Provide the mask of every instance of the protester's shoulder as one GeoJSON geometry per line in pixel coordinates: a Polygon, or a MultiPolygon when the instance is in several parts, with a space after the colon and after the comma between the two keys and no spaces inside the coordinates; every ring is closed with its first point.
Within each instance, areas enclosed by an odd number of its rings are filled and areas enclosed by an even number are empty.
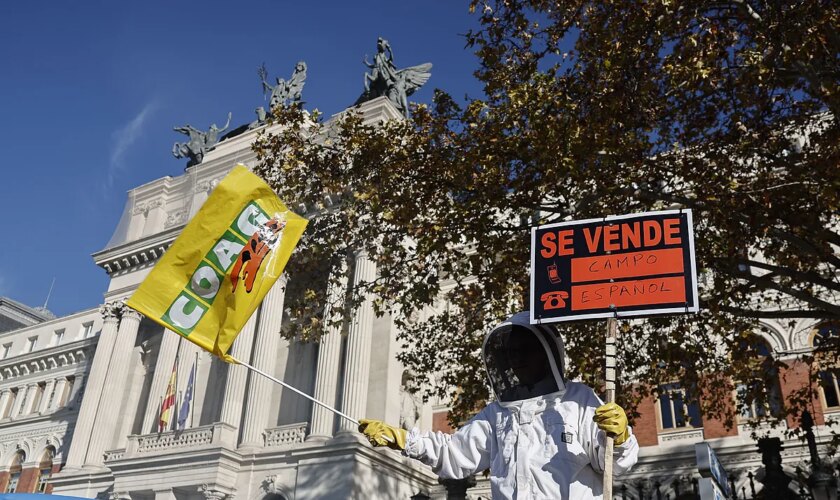
{"type": "Polygon", "coordinates": [[[467,432],[465,429],[469,428],[474,430],[468,432],[473,432],[478,428],[488,430],[492,430],[497,419],[496,414],[500,411],[501,407],[498,403],[492,402],[471,418],[459,428],[459,432],[467,432]]]}
{"type": "Polygon", "coordinates": [[[585,384],[578,382],[568,381],[566,384],[566,389],[565,398],[566,400],[573,399],[579,402],[586,402],[596,406],[600,406],[600,400],[592,388],[585,384]]]}
{"type": "Polygon", "coordinates": [[[475,416],[474,419],[486,420],[488,421],[495,422],[496,416],[502,409],[501,405],[498,402],[494,401],[490,403],[475,416]]]}

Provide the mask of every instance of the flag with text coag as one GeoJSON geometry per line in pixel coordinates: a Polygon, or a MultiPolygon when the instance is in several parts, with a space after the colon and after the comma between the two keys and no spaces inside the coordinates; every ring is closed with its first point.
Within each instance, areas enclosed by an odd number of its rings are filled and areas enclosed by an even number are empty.
{"type": "Polygon", "coordinates": [[[229,362],[234,361],[227,353],[235,338],[282,272],[308,221],[290,211],[267,184],[243,166],[237,165],[218,185],[198,212],[163,256],[126,304],[160,324],[229,362]]]}

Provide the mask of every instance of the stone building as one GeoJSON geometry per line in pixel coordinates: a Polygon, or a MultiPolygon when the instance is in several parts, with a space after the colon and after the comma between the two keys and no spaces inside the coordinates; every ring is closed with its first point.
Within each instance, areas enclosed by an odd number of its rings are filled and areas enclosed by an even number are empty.
{"type": "Polygon", "coordinates": [[[65,459],[67,450],[77,418],[90,361],[96,349],[98,333],[102,326],[102,316],[96,308],[57,319],[46,310],[33,309],[6,298],[0,298],[0,317],[6,325],[17,323],[17,328],[0,333],[0,465],[0,491],[52,491],[49,482],[52,473],[57,472],[65,459]]]}
{"type": "MultiPolygon", "coordinates": [[[[10,317],[0,336],[0,491],[45,491],[89,497],[141,500],[263,500],[326,498],[409,498],[420,493],[443,499],[446,491],[429,469],[386,449],[372,449],[346,421],[242,367],[227,364],[123,305],[216,185],[236,163],[255,164],[251,144],[261,126],[219,142],[199,163],[177,176],[160,178],[129,191],[125,211],[111,241],[92,258],[111,277],[102,306],[58,319],[0,298],[0,317],[10,317]],[[182,399],[193,366],[198,374],[190,413],[182,429],[158,430],[159,408],[174,366],[182,399]]],[[[363,304],[342,328],[331,332],[317,345],[285,340],[278,333],[283,320],[284,286],[275,286],[233,344],[232,354],[357,418],[368,417],[430,429],[445,429],[446,407],[423,403],[401,390],[404,371],[396,360],[395,325],[390,317],[375,317],[370,303],[363,304]]],[[[702,440],[710,442],[732,475],[737,490],[749,492],[749,472],[761,477],[761,458],[745,424],[772,409],[754,407],[745,412],[739,425],[729,431],[719,422],[704,419],[674,385],[666,397],[645,401],[634,431],[643,447],[637,468],[616,487],[616,498],[672,498],[691,489],[695,470],[693,444],[702,440]]],[[[768,356],[791,358],[835,330],[800,321],[793,325],[766,323],[768,334],[760,333],[768,356]]],[[[813,401],[820,439],[828,439],[825,417],[840,415],[840,391],[833,371],[827,370],[821,399],[813,401]]],[[[384,97],[363,103],[359,109],[369,122],[400,118],[398,110],[384,97]]],[[[788,394],[807,380],[807,367],[793,360],[779,378],[778,394],[788,394]]],[[[785,440],[783,464],[791,475],[808,455],[800,441],[785,440]]],[[[347,278],[353,282],[375,276],[375,264],[359,253],[347,278]]],[[[479,475],[469,493],[471,498],[489,498],[488,479],[479,475]]],[[[766,431],[781,437],[786,426],[766,431]]],[[[467,484],[448,483],[452,491],[467,484]]]]}

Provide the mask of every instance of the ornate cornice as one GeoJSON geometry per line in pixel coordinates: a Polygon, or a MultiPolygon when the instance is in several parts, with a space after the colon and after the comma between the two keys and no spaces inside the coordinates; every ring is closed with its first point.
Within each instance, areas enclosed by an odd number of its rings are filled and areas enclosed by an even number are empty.
{"type": "Polygon", "coordinates": [[[160,207],[164,205],[163,200],[159,199],[154,199],[145,203],[141,203],[135,206],[133,211],[133,215],[146,215],[152,210],[160,207]]]}
{"type": "Polygon", "coordinates": [[[187,221],[189,216],[189,208],[181,208],[167,213],[167,217],[163,227],[166,229],[176,226],[184,225],[187,221]]]}
{"type": "Polygon", "coordinates": [[[196,194],[207,193],[209,194],[221,181],[224,177],[224,175],[213,178],[204,179],[196,184],[195,190],[194,190],[196,194]]]}
{"type": "Polygon", "coordinates": [[[175,226],[156,234],[97,252],[93,256],[95,263],[110,275],[120,272],[124,272],[137,267],[151,265],[164,254],[180,232],[183,227],[175,226]]]}
{"type": "Polygon", "coordinates": [[[217,485],[203,484],[198,488],[198,492],[205,496],[205,500],[224,500],[228,498],[234,498],[236,490],[234,488],[228,489],[220,489],[217,485]]]}
{"type": "Polygon", "coordinates": [[[0,381],[6,381],[68,366],[80,364],[92,357],[98,337],[94,337],[22,355],[0,361],[0,381]]]}

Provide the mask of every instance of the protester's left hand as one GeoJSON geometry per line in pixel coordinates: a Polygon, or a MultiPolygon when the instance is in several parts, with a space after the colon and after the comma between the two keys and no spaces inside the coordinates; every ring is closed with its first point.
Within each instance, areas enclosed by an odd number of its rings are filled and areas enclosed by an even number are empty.
{"type": "Polygon", "coordinates": [[[397,427],[389,425],[381,421],[368,419],[360,419],[359,431],[363,433],[368,439],[372,446],[376,447],[381,446],[387,446],[392,449],[399,450],[405,449],[407,436],[407,431],[397,427]]]}
{"type": "Polygon", "coordinates": [[[628,420],[625,411],[620,406],[615,403],[607,403],[596,409],[594,420],[598,427],[606,432],[609,436],[613,437],[615,445],[622,445],[629,437],[629,433],[628,420]]]}

